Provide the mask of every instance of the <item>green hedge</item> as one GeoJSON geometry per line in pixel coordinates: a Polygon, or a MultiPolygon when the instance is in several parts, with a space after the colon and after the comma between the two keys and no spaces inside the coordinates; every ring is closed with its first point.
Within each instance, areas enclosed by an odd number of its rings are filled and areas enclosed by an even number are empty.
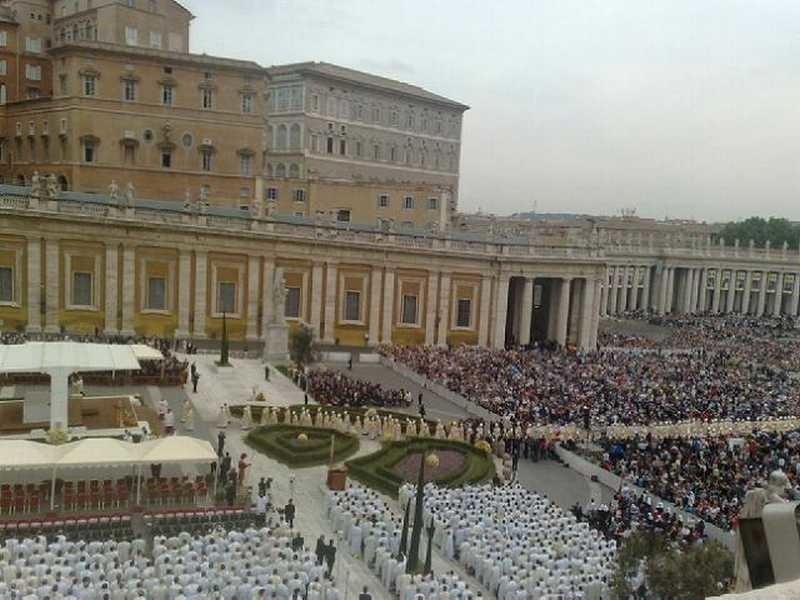
{"type": "Polygon", "coordinates": [[[392,469],[409,454],[439,450],[455,451],[465,455],[464,468],[434,481],[438,484],[453,487],[492,480],[495,474],[494,463],[492,457],[468,444],[455,441],[432,439],[414,439],[405,441],[385,443],[379,451],[370,455],[347,461],[350,476],[365,485],[396,498],[403,479],[392,469]]]}
{"type": "Polygon", "coordinates": [[[315,466],[328,463],[330,456],[330,436],[334,434],[334,461],[339,462],[356,453],[359,447],[359,442],[356,436],[327,429],[322,429],[290,425],[274,425],[260,427],[250,432],[245,439],[247,445],[292,468],[301,468],[315,466]],[[297,439],[300,433],[304,433],[308,436],[308,440],[304,442],[297,439]]]}

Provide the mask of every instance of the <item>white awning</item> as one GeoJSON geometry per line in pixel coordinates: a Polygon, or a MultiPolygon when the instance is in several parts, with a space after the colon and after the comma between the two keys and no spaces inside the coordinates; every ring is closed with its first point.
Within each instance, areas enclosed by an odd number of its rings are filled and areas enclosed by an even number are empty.
{"type": "Polygon", "coordinates": [[[135,444],[118,440],[113,438],[85,438],[85,439],[58,447],[60,455],[56,462],[58,467],[65,466],[75,467],[84,466],[100,466],[135,464],[139,462],[135,444]]]}
{"type": "Polygon", "coordinates": [[[54,463],[61,454],[58,447],[38,442],[27,440],[3,440],[0,444],[0,470],[21,470],[43,468],[52,468],[54,463]]]}
{"type": "Polygon", "coordinates": [[[185,463],[216,462],[218,458],[214,449],[208,441],[186,436],[170,436],[141,443],[136,446],[140,452],[139,458],[142,462],[151,464],[156,463],[185,463]]]}
{"type": "Polygon", "coordinates": [[[161,360],[164,358],[162,353],[155,348],[144,344],[134,344],[130,346],[133,350],[135,356],[139,361],[146,360],[161,360]]]}
{"type": "Polygon", "coordinates": [[[8,345],[0,346],[0,373],[22,372],[27,373],[45,373],[53,369],[67,369],[76,372],[139,370],[140,366],[133,347],[129,345],[99,344],[71,342],[30,342],[20,345],[8,345]]]}

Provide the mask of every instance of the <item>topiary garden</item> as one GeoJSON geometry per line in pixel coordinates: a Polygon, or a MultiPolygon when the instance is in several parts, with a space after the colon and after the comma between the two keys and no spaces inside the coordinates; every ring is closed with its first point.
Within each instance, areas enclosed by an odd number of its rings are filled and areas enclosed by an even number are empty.
{"type": "Polygon", "coordinates": [[[279,424],[259,427],[248,434],[245,440],[249,446],[292,468],[302,468],[325,464],[330,461],[331,435],[334,435],[334,462],[339,462],[353,455],[359,449],[359,442],[356,436],[329,429],[324,429],[285,424],[279,424]]]}

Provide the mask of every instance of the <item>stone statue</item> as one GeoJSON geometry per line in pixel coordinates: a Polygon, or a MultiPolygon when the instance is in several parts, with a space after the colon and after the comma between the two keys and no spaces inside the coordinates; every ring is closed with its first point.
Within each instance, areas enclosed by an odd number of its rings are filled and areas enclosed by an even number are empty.
{"type": "Polygon", "coordinates": [[[192,207],[192,199],[191,190],[187,187],[185,191],[185,196],[183,204],[184,211],[191,211],[192,207]]]}
{"type": "Polygon", "coordinates": [[[55,174],[51,173],[47,176],[46,187],[46,194],[49,199],[55,199],[58,197],[60,190],[57,178],[56,178],[55,174]]]}
{"type": "Polygon", "coordinates": [[[272,322],[276,324],[283,324],[284,322],[286,293],[286,286],[283,269],[279,267],[275,272],[273,287],[273,311],[272,322]]]}
{"type": "Polygon", "coordinates": [[[31,178],[31,196],[37,199],[41,197],[42,193],[42,179],[39,174],[38,171],[34,171],[31,178]]]}
{"type": "Polygon", "coordinates": [[[135,208],[135,188],[132,182],[129,181],[126,187],[125,196],[125,202],[126,208],[135,208]]]}
{"type": "Polygon", "coordinates": [[[114,202],[118,202],[119,194],[119,187],[115,180],[112,180],[111,184],[108,187],[108,194],[110,199],[114,202]]]}
{"type": "Polygon", "coordinates": [[[271,218],[276,212],[276,201],[270,198],[265,204],[265,217],[271,218]]]}

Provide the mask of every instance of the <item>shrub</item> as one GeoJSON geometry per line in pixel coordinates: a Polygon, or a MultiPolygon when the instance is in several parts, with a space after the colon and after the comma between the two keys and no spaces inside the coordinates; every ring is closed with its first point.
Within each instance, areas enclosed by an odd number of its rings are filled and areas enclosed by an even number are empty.
{"type": "Polygon", "coordinates": [[[328,463],[330,459],[330,437],[334,434],[334,461],[338,462],[352,455],[358,450],[359,442],[356,436],[331,430],[289,425],[261,426],[250,432],[245,439],[246,443],[256,450],[292,468],[304,468],[328,463]],[[297,438],[303,432],[308,438],[305,442],[297,438]]]}

